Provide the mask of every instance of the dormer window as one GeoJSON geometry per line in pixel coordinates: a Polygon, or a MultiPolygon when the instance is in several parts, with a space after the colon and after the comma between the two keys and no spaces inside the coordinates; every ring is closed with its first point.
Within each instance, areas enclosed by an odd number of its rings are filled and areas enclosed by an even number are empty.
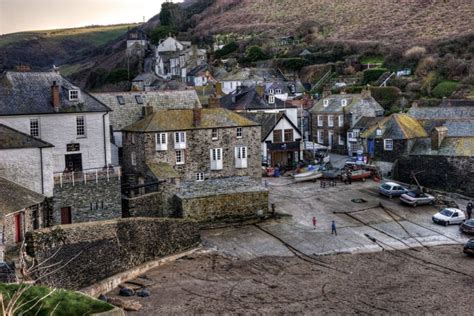
{"type": "Polygon", "coordinates": [[[79,90],[69,90],[69,101],[75,101],[79,100],[79,90]]]}
{"type": "Polygon", "coordinates": [[[282,94],[282,90],[280,89],[276,89],[275,92],[277,94],[282,94]]]}
{"type": "Polygon", "coordinates": [[[140,95],[136,95],[135,98],[135,99],[138,105],[139,104],[143,104],[143,100],[141,96],[140,95]]]}
{"type": "Polygon", "coordinates": [[[269,104],[274,104],[275,102],[275,96],[274,95],[270,95],[268,101],[269,104]]]}
{"type": "Polygon", "coordinates": [[[376,136],[382,136],[382,130],[379,126],[376,130],[376,136]]]}
{"type": "Polygon", "coordinates": [[[323,105],[324,107],[328,107],[329,103],[329,101],[330,100],[327,99],[323,100],[323,105]]]}
{"type": "Polygon", "coordinates": [[[342,99],[341,103],[342,107],[348,106],[347,105],[347,99],[342,99]]]}
{"type": "Polygon", "coordinates": [[[268,93],[271,95],[275,94],[274,93],[274,90],[273,89],[269,89],[268,93]]]}

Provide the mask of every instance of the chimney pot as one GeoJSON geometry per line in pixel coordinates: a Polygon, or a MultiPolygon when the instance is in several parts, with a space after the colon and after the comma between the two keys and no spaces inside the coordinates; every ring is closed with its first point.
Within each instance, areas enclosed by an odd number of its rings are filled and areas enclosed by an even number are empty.
{"type": "Polygon", "coordinates": [[[59,111],[60,105],[60,87],[58,86],[56,81],[53,81],[53,83],[51,87],[51,95],[52,103],[53,107],[56,112],[59,111]]]}
{"type": "Polygon", "coordinates": [[[145,117],[154,113],[154,107],[148,104],[147,105],[143,107],[143,113],[144,117],[145,117]]]}

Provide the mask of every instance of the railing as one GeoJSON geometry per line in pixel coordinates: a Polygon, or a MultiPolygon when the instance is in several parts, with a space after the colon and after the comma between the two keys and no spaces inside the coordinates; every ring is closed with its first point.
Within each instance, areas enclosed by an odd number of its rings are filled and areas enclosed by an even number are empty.
{"type": "Polygon", "coordinates": [[[86,184],[89,182],[93,182],[97,183],[104,180],[109,181],[113,178],[118,178],[119,182],[122,175],[120,166],[111,166],[98,169],[89,169],[80,171],[68,172],[54,173],[54,185],[58,185],[62,188],[63,184],[69,183],[68,184],[72,183],[73,186],[77,184],[86,184]]]}

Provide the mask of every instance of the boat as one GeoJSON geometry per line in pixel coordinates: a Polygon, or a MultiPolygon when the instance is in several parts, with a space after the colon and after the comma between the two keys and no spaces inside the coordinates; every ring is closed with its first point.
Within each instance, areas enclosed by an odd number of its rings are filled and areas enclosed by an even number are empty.
{"type": "Polygon", "coordinates": [[[358,169],[360,170],[355,170],[351,171],[351,178],[354,182],[354,180],[359,180],[366,181],[366,179],[371,177],[372,173],[371,171],[364,170],[362,169],[358,169]]]}
{"type": "Polygon", "coordinates": [[[315,170],[311,170],[313,171],[309,171],[293,175],[293,178],[295,182],[315,181],[323,176],[323,174],[321,171],[315,170]]]}

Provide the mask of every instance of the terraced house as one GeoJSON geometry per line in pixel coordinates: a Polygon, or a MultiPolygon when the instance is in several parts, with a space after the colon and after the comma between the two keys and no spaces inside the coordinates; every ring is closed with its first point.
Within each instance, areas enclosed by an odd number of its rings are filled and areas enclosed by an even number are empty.
{"type": "Polygon", "coordinates": [[[348,140],[346,136],[348,131],[363,117],[376,117],[383,116],[384,110],[371,95],[370,90],[363,90],[361,94],[348,94],[330,95],[319,100],[311,110],[312,132],[313,141],[331,148],[334,153],[347,154],[348,150],[348,140]]]}

